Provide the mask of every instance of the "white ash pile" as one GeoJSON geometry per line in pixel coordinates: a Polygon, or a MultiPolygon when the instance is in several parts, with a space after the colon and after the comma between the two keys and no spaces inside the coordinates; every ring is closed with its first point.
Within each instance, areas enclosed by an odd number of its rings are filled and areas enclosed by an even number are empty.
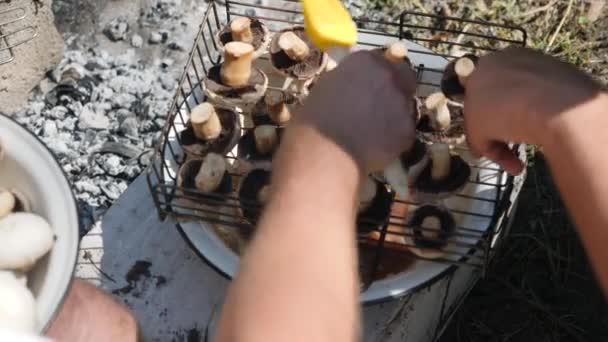
{"type": "Polygon", "coordinates": [[[16,114],[16,120],[38,135],[56,155],[74,187],[77,199],[93,208],[106,208],[126,189],[128,185],[149,163],[151,149],[157,141],[178,80],[167,72],[167,62],[159,62],[155,65],[144,65],[136,56],[132,48],[122,55],[114,57],[103,51],[92,49],[86,52],[68,51],[60,64],[49,76],[46,86],[42,85],[26,110],[16,114]]]}

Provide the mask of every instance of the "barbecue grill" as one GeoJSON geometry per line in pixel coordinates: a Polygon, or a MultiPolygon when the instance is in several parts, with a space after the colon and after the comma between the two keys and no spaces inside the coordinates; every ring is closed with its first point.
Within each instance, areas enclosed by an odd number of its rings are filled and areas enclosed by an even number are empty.
{"type": "MultiPolygon", "coordinates": [[[[178,169],[187,160],[180,134],[186,127],[190,113],[195,106],[205,101],[202,84],[209,70],[222,62],[221,47],[216,37],[229,21],[240,16],[254,17],[265,23],[272,32],[304,23],[300,5],[296,0],[271,0],[259,6],[257,2],[227,0],[223,3],[211,1],[205,14],[170,110],[150,167],[147,171],[147,180],[161,219],[169,218],[175,221],[180,232],[196,253],[211,266],[227,277],[232,278],[238,270],[239,255],[227,240],[235,236],[247,235],[253,228],[251,223],[240,215],[237,209],[245,205],[248,210],[259,210],[256,206],[241,203],[235,191],[222,195],[204,193],[178,185],[178,169]]],[[[363,280],[361,298],[362,303],[373,303],[404,295],[425,287],[460,267],[469,267],[475,270],[474,275],[482,275],[486,272],[491,258],[508,232],[508,225],[524,176],[512,177],[491,161],[474,159],[466,148],[457,148],[457,152],[469,163],[472,170],[470,178],[464,189],[442,203],[455,218],[456,228],[439,258],[427,259],[408,252],[415,246],[405,243],[396,243],[389,237],[397,235],[409,237],[412,242],[415,233],[429,228],[409,226],[407,215],[392,215],[381,222],[367,222],[376,226],[376,240],[362,234],[358,243],[366,248],[366,258],[360,271],[363,280]],[[397,271],[385,271],[396,264],[400,264],[397,271]]],[[[405,41],[409,50],[409,56],[416,70],[418,83],[417,96],[424,97],[438,90],[444,68],[449,61],[466,53],[481,55],[511,45],[526,45],[526,31],[518,27],[450,17],[444,15],[404,11],[395,22],[373,20],[363,17],[354,18],[359,29],[357,49],[375,49],[397,40],[405,41]]],[[[394,192],[390,194],[393,205],[402,205],[414,210],[424,204],[407,199],[399,199],[394,192]]],[[[238,184],[245,174],[234,166],[230,173],[233,184],[238,184]]],[[[270,70],[268,56],[263,56],[254,63],[263,70],[270,70]]],[[[231,165],[239,165],[236,149],[225,156],[231,165]]],[[[525,145],[513,145],[511,149],[525,159],[525,145]]],[[[280,88],[281,82],[271,82],[269,89],[280,88]]],[[[252,128],[245,124],[242,128],[242,135],[252,128]]],[[[323,238],[321,226],[319,238],[323,238]]]]}

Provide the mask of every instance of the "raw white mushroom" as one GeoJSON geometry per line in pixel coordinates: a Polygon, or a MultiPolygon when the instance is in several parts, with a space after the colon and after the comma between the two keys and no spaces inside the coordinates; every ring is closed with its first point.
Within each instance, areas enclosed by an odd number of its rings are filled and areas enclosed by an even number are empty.
{"type": "Polygon", "coordinates": [[[10,214],[13,210],[16,204],[16,199],[12,192],[5,190],[0,189],[0,219],[1,219],[10,214]]]}
{"type": "Polygon", "coordinates": [[[32,268],[37,260],[49,252],[53,245],[54,241],[53,230],[47,221],[43,218],[35,214],[19,212],[10,214],[0,220],[0,269],[26,271],[32,268]]]}
{"type": "Polygon", "coordinates": [[[4,271],[0,271],[0,329],[5,329],[11,331],[29,333],[35,332],[36,322],[36,303],[32,294],[28,288],[10,272],[4,271]]]}

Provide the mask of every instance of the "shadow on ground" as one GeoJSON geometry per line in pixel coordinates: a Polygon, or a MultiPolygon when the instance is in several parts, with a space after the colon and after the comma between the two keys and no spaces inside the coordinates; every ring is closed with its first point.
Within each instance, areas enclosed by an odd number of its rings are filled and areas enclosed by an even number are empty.
{"type": "Polygon", "coordinates": [[[539,153],[529,168],[529,175],[522,192],[518,212],[510,236],[495,259],[487,277],[477,284],[446,330],[439,342],[478,341],[498,341],[502,342],[533,341],[608,341],[608,307],[596,283],[580,242],[552,180],[545,161],[539,153]]]}

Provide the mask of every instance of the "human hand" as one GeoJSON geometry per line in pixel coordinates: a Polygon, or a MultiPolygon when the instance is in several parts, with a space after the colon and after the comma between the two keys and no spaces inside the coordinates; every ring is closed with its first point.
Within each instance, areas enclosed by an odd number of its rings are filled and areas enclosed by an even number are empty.
{"type": "Polygon", "coordinates": [[[416,86],[415,73],[404,64],[399,67],[385,60],[381,54],[370,52],[356,52],[347,57],[336,69],[322,76],[294,119],[292,125],[308,125],[317,130],[347,152],[363,170],[368,172],[380,170],[401,153],[411,147],[415,139],[414,94],[416,86]]]}
{"type": "Polygon", "coordinates": [[[475,70],[466,82],[465,111],[465,122],[469,146],[475,154],[486,157],[498,163],[510,174],[519,174],[523,167],[522,162],[508,149],[507,142],[521,142],[544,145],[551,141],[556,123],[565,112],[597,96],[600,91],[600,86],[588,76],[573,66],[533,50],[519,47],[511,47],[481,58],[475,70]]]}

